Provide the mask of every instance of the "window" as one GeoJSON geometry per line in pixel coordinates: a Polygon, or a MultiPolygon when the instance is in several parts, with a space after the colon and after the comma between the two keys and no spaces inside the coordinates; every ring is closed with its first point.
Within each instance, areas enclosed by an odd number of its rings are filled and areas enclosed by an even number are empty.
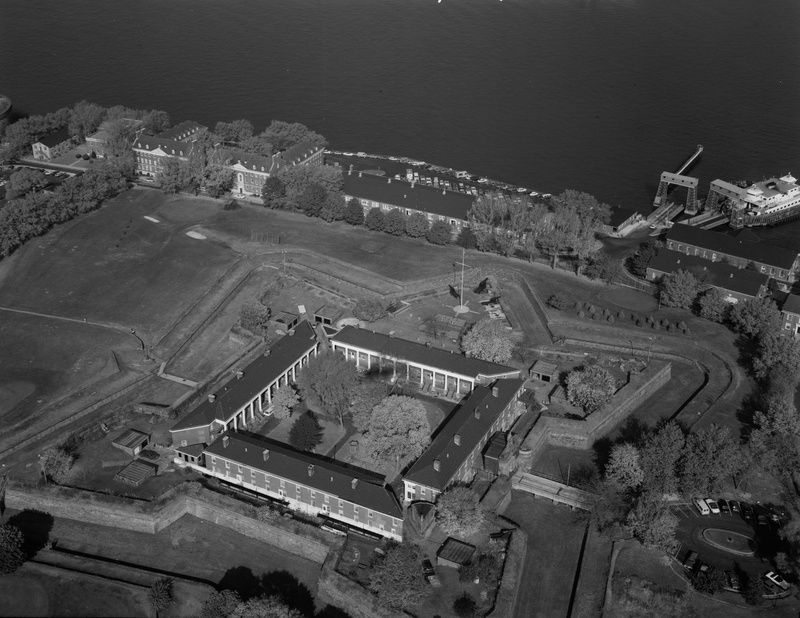
{"type": "Polygon", "coordinates": [[[216,457],[213,457],[212,455],[211,461],[212,465],[215,465],[216,463],[216,457]]]}
{"type": "Polygon", "coordinates": [[[225,468],[228,469],[230,468],[230,462],[226,460],[225,463],[225,468]]]}
{"type": "Polygon", "coordinates": [[[329,505],[327,504],[323,504],[322,509],[323,513],[328,514],[329,514],[329,505]]]}
{"type": "Polygon", "coordinates": [[[316,494],[315,490],[310,492],[310,497],[312,501],[315,500],[316,494]]]}
{"type": "Polygon", "coordinates": [[[283,498],[285,497],[285,493],[283,488],[280,488],[279,491],[279,495],[282,499],[283,498]]]}
{"type": "Polygon", "coordinates": [[[373,518],[373,511],[369,510],[368,513],[368,518],[371,519],[373,518]]]}
{"type": "Polygon", "coordinates": [[[181,445],[182,447],[186,447],[188,444],[187,440],[181,440],[181,445]]]}
{"type": "Polygon", "coordinates": [[[280,486],[281,488],[285,488],[285,481],[286,480],[282,479],[280,481],[280,486]]]}
{"type": "Polygon", "coordinates": [[[238,471],[240,474],[243,470],[243,468],[241,464],[238,464],[238,471]]]}

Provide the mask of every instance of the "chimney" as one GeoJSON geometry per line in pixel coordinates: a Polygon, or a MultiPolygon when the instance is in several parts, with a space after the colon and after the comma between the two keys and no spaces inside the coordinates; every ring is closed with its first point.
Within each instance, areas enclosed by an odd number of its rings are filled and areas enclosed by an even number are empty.
{"type": "Polygon", "coordinates": [[[357,478],[353,478],[351,481],[351,488],[355,490],[358,483],[358,479],[357,478]]]}
{"type": "Polygon", "coordinates": [[[413,189],[415,186],[415,182],[413,179],[411,182],[411,188],[413,189]]]}
{"type": "Polygon", "coordinates": [[[499,397],[499,389],[497,386],[493,386],[495,387],[492,387],[492,396],[496,398],[499,397]]]}
{"type": "Polygon", "coordinates": [[[390,184],[392,183],[392,179],[390,176],[388,179],[388,183],[386,184],[390,184]]]}
{"type": "Polygon", "coordinates": [[[433,462],[433,464],[434,470],[438,472],[440,469],[440,460],[437,458],[435,458],[433,462]]]}
{"type": "Polygon", "coordinates": [[[474,415],[476,419],[480,419],[480,412],[479,408],[476,407],[474,413],[474,415]]]}
{"type": "Polygon", "coordinates": [[[456,433],[453,438],[455,446],[460,446],[461,444],[461,438],[460,434],[456,433]]]}
{"type": "Polygon", "coordinates": [[[236,375],[237,379],[241,379],[244,375],[244,374],[243,370],[240,369],[236,371],[236,375]]]}
{"type": "Polygon", "coordinates": [[[208,400],[211,404],[212,403],[215,401],[216,397],[214,393],[210,393],[209,395],[208,393],[208,400]]]}
{"type": "Polygon", "coordinates": [[[446,195],[446,189],[443,189],[442,191],[442,195],[446,195]]]}
{"type": "Polygon", "coordinates": [[[226,436],[223,436],[223,448],[227,448],[229,445],[230,439],[228,435],[224,435],[226,436]]]}
{"type": "Polygon", "coordinates": [[[359,178],[362,178],[362,172],[359,172],[358,175],[359,178]]]}
{"type": "Polygon", "coordinates": [[[265,449],[262,451],[262,455],[263,461],[268,461],[269,459],[270,453],[269,449],[265,449]]]}
{"type": "Polygon", "coordinates": [[[266,357],[270,356],[270,348],[266,348],[264,351],[263,355],[266,357]]]}
{"type": "Polygon", "coordinates": [[[309,478],[310,476],[311,478],[314,474],[314,466],[313,464],[309,464],[307,470],[309,478]]]}

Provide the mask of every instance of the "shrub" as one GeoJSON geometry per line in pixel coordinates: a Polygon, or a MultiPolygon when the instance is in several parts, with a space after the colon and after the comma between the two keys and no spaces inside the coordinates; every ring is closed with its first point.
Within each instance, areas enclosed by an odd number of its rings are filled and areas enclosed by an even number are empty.
{"type": "Polygon", "coordinates": [[[586,315],[584,311],[583,310],[579,310],[577,313],[577,316],[580,318],[585,318],[586,315]]]}
{"type": "Polygon", "coordinates": [[[456,614],[458,616],[462,618],[468,618],[474,616],[477,606],[475,600],[469,594],[465,592],[454,601],[453,606],[453,610],[456,614]]]}
{"type": "Polygon", "coordinates": [[[353,312],[355,317],[366,322],[373,322],[385,316],[387,312],[386,308],[381,301],[373,298],[367,298],[356,302],[353,312]]]}
{"type": "Polygon", "coordinates": [[[236,210],[240,208],[240,204],[234,199],[228,199],[223,206],[223,210],[227,211],[231,211],[236,210]]]}
{"type": "Polygon", "coordinates": [[[367,228],[374,231],[383,231],[385,224],[385,216],[381,209],[377,207],[375,207],[369,210],[364,220],[364,223],[367,228]]]}
{"type": "Polygon", "coordinates": [[[432,244],[441,245],[445,245],[450,243],[452,236],[452,232],[450,226],[443,221],[435,221],[426,235],[426,239],[432,244]]]}
{"type": "Polygon", "coordinates": [[[149,597],[152,607],[158,612],[168,607],[174,603],[174,593],[173,586],[175,581],[171,578],[161,578],[152,584],[149,591],[149,597]]]}
{"type": "Polygon", "coordinates": [[[609,315],[607,318],[607,321],[610,323],[614,323],[615,321],[615,319],[613,315],[609,315]]]}
{"type": "Polygon", "coordinates": [[[567,300],[556,294],[554,294],[547,298],[546,304],[551,307],[558,310],[562,310],[568,307],[569,304],[567,300]]]}

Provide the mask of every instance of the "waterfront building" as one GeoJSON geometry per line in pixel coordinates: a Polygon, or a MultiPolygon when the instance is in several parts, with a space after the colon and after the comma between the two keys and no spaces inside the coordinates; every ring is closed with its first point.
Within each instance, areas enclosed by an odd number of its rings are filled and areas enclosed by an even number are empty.
{"type": "Polygon", "coordinates": [[[417,184],[389,178],[380,177],[370,174],[351,171],[343,175],[343,192],[346,199],[356,199],[363,207],[365,216],[371,209],[376,207],[386,212],[397,209],[407,216],[416,213],[424,214],[431,224],[437,221],[442,221],[448,224],[455,234],[468,225],[468,215],[474,200],[473,196],[417,184]]]}
{"type": "Polygon", "coordinates": [[[727,302],[733,303],[766,295],[768,291],[769,276],[751,269],[739,268],[728,263],[719,261],[710,261],[695,255],[691,255],[663,248],[657,255],[653,257],[647,269],[647,280],[654,282],[658,282],[666,275],[682,270],[690,272],[700,282],[702,290],[713,286],[723,293],[727,302]]]}
{"type": "Polygon", "coordinates": [[[792,335],[796,337],[800,336],[800,296],[792,294],[788,294],[781,307],[781,313],[783,320],[783,327],[785,331],[789,331],[792,335]]]}
{"type": "Polygon", "coordinates": [[[478,385],[443,422],[437,430],[430,445],[403,476],[404,492],[404,501],[408,503],[417,500],[435,501],[439,494],[453,484],[471,482],[477,472],[483,468],[483,449],[496,432],[506,433],[514,422],[525,410],[520,398],[524,390],[522,379],[500,379],[487,386],[478,385]]]}
{"type": "Polygon", "coordinates": [[[401,506],[381,475],[318,455],[297,450],[283,443],[259,436],[228,431],[204,449],[199,462],[190,466],[207,475],[267,498],[306,515],[322,517],[322,522],[332,520],[363,531],[402,542],[403,528],[403,514],[401,506]]]}
{"type": "Polygon", "coordinates": [[[198,134],[208,128],[193,121],[184,121],[173,127],[162,132],[155,136],[143,134],[137,136],[132,146],[135,158],[136,173],[142,176],[155,176],[160,172],[164,161],[169,158],[187,161],[198,134]]]}
{"type": "Polygon", "coordinates": [[[668,249],[690,255],[694,255],[713,262],[725,261],[739,268],[744,268],[752,264],[757,271],[770,276],[780,281],[790,283],[795,280],[800,263],[797,252],[770,244],[743,241],[728,235],[683,224],[677,223],[669,231],[665,240],[668,249]]]}
{"type": "Polygon", "coordinates": [[[186,120],[158,134],[158,137],[177,141],[190,142],[194,141],[201,132],[205,131],[209,128],[192,120],[186,120]]]}
{"type": "Polygon", "coordinates": [[[323,164],[324,148],[307,142],[302,142],[283,151],[270,156],[249,153],[236,149],[224,149],[219,152],[223,164],[234,172],[234,183],[232,191],[241,195],[248,195],[261,196],[263,186],[267,179],[281,168],[299,165],[316,166],[323,164]]]}
{"type": "Polygon", "coordinates": [[[329,338],[331,348],[356,364],[357,368],[363,371],[378,370],[386,375],[390,375],[393,382],[398,380],[417,385],[424,391],[451,398],[459,397],[470,392],[479,384],[484,384],[499,378],[514,378],[519,376],[519,370],[506,366],[448,351],[426,345],[348,325],[329,338]]]}
{"type": "MultiPolygon", "coordinates": [[[[255,413],[271,415],[272,396],[279,386],[294,382],[298,371],[308,365],[310,358],[317,355],[319,346],[313,327],[308,321],[303,320],[288,334],[284,336],[271,347],[242,370],[237,371],[235,377],[209,395],[205,400],[170,429],[173,446],[178,447],[207,444],[218,434],[231,429],[245,428],[255,417],[255,413]]],[[[200,450],[195,448],[192,452],[196,455],[200,450]]]]}
{"type": "Polygon", "coordinates": [[[745,188],[715,179],[711,184],[706,206],[710,210],[716,210],[724,203],[730,213],[732,227],[773,224],[796,216],[800,208],[800,187],[797,183],[797,179],[790,174],[779,177],[774,177],[754,183],[745,188]]]}
{"type": "Polygon", "coordinates": [[[34,159],[39,160],[51,160],[68,151],[73,145],[72,137],[69,133],[67,128],[65,127],[43,136],[32,144],[32,151],[34,159]]]}

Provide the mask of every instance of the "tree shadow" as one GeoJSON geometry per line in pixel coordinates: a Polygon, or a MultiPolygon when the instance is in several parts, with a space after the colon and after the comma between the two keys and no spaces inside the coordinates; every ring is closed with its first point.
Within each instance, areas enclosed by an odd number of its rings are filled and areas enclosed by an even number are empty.
{"type": "MultiPolygon", "coordinates": [[[[248,567],[240,566],[229,569],[222,577],[217,585],[218,590],[232,590],[238,593],[243,601],[264,596],[274,596],[279,598],[291,608],[296,610],[305,616],[314,617],[314,599],[310,590],[291,573],[283,570],[271,572],[257,576],[248,567]]],[[[336,618],[337,613],[329,615],[336,618]]],[[[341,616],[346,614],[337,614],[341,616]]]]}
{"type": "Polygon", "coordinates": [[[247,600],[261,595],[261,580],[253,574],[250,568],[242,566],[232,568],[227,570],[217,585],[218,590],[232,590],[238,593],[242,600],[247,600]]]}
{"type": "Polygon", "coordinates": [[[53,516],[48,513],[42,511],[30,509],[26,509],[10,517],[7,524],[17,527],[24,534],[24,540],[23,549],[28,559],[32,558],[42,549],[47,545],[50,533],[53,527],[54,520],[53,516]]]}
{"type": "Polygon", "coordinates": [[[599,475],[604,477],[606,467],[610,458],[611,451],[614,445],[611,439],[607,437],[601,437],[594,442],[592,446],[594,453],[594,459],[599,475]]]}
{"type": "Polygon", "coordinates": [[[617,444],[621,442],[634,444],[635,446],[640,447],[652,431],[650,427],[639,419],[635,417],[629,417],[620,429],[619,436],[615,441],[617,444]]]}
{"type": "Polygon", "coordinates": [[[326,605],[321,611],[316,614],[316,618],[352,618],[349,614],[342,610],[334,606],[326,605]]]}

